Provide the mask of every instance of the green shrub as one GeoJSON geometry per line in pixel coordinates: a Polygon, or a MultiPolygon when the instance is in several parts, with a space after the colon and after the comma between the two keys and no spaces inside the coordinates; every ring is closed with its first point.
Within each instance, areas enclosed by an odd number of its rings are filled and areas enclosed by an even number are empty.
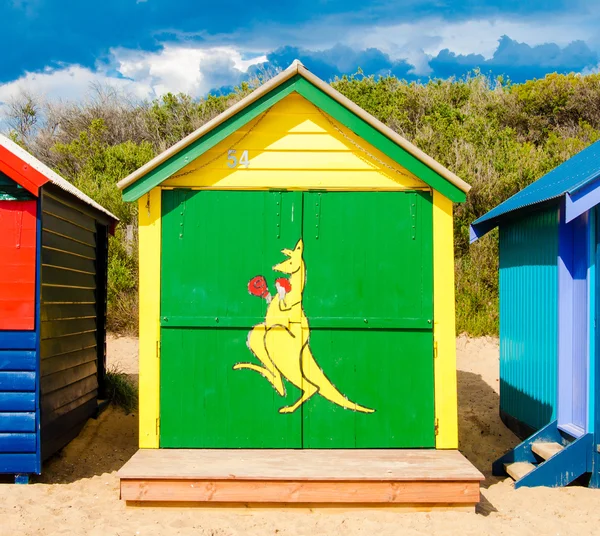
{"type": "Polygon", "coordinates": [[[118,368],[112,367],[107,370],[105,376],[105,387],[108,398],[111,403],[121,408],[127,413],[131,413],[137,410],[138,406],[138,390],[136,385],[130,376],[119,370],[118,368]]]}

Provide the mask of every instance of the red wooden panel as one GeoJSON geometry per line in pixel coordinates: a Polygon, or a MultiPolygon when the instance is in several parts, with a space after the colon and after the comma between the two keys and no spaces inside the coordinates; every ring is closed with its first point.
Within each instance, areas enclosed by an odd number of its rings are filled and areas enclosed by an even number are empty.
{"type": "Polygon", "coordinates": [[[35,300],[36,234],[37,227],[36,214],[36,200],[29,201],[0,201],[0,330],[33,330],[35,326],[35,300]]]}
{"type": "Polygon", "coordinates": [[[40,187],[48,181],[48,178],[9,150],[0,145],[0,170],[26,189],[38,197],[40,187]]]}

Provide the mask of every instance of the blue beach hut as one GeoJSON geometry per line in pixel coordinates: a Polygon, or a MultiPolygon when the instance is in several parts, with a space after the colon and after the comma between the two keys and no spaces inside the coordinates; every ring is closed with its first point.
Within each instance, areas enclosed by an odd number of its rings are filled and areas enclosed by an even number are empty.
{"type": "Polygon", "coordinates": [[[494,475],[509,475],[515,479],[516,487],[541,485],[552,486],[565,485],[584,475],[591,487],[600,486],[600,458],[596,447],[600,441],[600,365],[597,360],[600,350],[598,316],[600,300],[597,296],[600,229],[600,142],[596,142],[475,221],[471,226],[471,243],[495,228],[499,229],[500,348],[500,415],[505,424],[524,441],[493,464],[494,475]]]}

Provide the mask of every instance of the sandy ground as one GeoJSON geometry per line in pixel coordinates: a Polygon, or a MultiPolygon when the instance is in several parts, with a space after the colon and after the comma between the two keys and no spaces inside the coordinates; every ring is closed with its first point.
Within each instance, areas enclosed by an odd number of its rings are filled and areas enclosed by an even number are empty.
{"type": "MultiPolygon", "coordinates": [[[[116,472],[137,449],[137,416],[110,409],[88,423],[78,438],[45,465],[43,475],[28,486],[0,484],[0,534],[71,535],[247,535],[376,535],[399,534],[406,536],[419,534],[504,535],[600,535],[600,492],[577,486],[560,489],[515,489],[509,479],[496,479],[489,474],[492,460],[515,444],[517,439],[501,422],[498,416],[498,348],[496,340],[458,338],[460,449],[486,476],[482,491],[482,500],[475,513],[453,512],[421,512],[405,513],[383,510],[280,509],[148,507],[127,507],[118,498],[118,481],[116,472]]],[[[135,339],[110,337],[108,343],[109,362],[137,379],[137,343],[135,339]]]]}

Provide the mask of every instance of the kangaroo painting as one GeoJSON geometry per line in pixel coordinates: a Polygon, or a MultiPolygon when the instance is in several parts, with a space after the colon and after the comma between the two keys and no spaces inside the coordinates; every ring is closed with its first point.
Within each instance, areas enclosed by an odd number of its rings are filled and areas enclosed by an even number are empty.
{"type": "Polygon", "coordinates": [[[274,271],[289,275],[289,279],[281,278],[276,280],[277,293],[271,297],[264,276],[257,276],[250,281],[248,286],[250,293],[266,300],[268,304],[265,321],[257,325],[250,331],[247,343],[249,348],[262,365],[247,362],[234,365],[234,370],[247,369],[256,371],[267,379],[281,396],[285,396],[284,378],[302,391],[300,398],[293,404],[279,409],[280,413],[292,413],[311,397],[317,393],[332,402],[346,409],[364,413],[374,413],[373,409],[366,408],[350,401],[330,382],[316,362],[309,345],[309,324],[302,305],[303,294],[306,278],[306,269],[303,257],[303,242],[301,238],[293,250],[285,249],[281,252],[289,258],[274,266],[274,271]]]}

